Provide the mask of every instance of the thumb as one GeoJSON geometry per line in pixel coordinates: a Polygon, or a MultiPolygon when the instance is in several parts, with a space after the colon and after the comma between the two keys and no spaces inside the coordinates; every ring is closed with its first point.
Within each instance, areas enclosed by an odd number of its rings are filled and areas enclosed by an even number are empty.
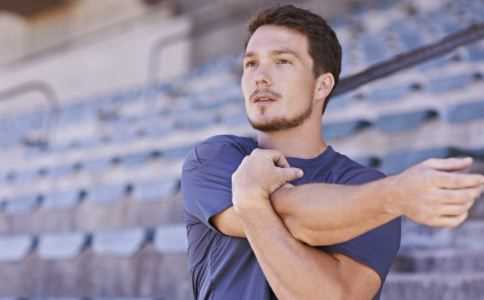
{"type": "Polygon", "coordinates": [[[279,172],[281,181],[285,182],[283,183],[297,179],[303,176],[304,174],[302,170],[298,168],[289,167],[287,168],[277,168],[279,169],[278,172],[279,172]]]}
{"type": "Polygon", "coordinates": [[[424,165],[433,169],[443,171],[458,171],[463,170],[471,166],[474,160],[470,157],[465,157],[467,158],[455,158],[439,159],[435,158],[429,159],[423,162],[423,166],[424,165]]]}

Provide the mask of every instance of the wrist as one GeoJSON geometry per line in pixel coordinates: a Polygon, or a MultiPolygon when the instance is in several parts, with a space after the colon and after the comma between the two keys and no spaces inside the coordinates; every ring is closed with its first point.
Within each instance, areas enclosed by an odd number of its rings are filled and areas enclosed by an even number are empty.
{"type": "Polygon", "coordinates": [[[272,206],[269,200],[269,197],[258,191],[252,191],[246,190],[243,192],[234,192],[233,195],[233,200],[232,198],[234,209],[239,216],[243,217],[247,215],[253,215],[253,211],[257,211],[271,209],[272,211],[272,206]]]}
{"type": "Polygon", "coordinates": [[[385,178],[376,182],[380,185],[377,188],[383,192],[383,209],[386,214],[396,217],[403,215],[403,194],[401,191],[399,182],[398,175],[392,175],[385,178]]]}

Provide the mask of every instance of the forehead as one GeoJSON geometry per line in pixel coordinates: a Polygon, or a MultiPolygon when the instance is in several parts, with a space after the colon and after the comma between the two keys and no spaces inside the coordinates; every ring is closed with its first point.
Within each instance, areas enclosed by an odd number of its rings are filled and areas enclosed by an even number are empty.
{"type": "Polygon", "coordinates": [[[307,37],[303,34],[295,30],[280,26],[270,25],[265,25],[258,28],[252,35],[247,44],[246,53],[261,54],[267,52],[276,51],[282,49],[289,49],[297,53],[301,56],[308,55],[308,44],[307,37]]]}

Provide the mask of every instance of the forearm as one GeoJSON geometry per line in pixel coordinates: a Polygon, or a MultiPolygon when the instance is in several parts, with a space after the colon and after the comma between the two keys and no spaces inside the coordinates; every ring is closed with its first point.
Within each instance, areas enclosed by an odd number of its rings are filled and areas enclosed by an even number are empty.
{"type": "Polygon", "coordinates": [[[282,219],[291,233],[297,238],[313,245],[326,245],[338,243],[348,240],[386,223],[399,216],[396,210],[392,210],[393,201],[399,196],[394,193],[392,187],[392,179],[389,177],[362,185],[343,185],[316,183],[302,185],[287,189],[280,189],[271,194],[271,200],[275,210],[282,219]]]}
{"type": "Polygon", "coordinates": [[[348,290],[343,287],[344,279],[339,271],[339,261],[330,255],[303,244],[293,238],[275,212],[270,208],[255,210],[245,214],[239,214],[246,236],[271,287],[279,299],[345,299],[343,293],[348,290]]]}

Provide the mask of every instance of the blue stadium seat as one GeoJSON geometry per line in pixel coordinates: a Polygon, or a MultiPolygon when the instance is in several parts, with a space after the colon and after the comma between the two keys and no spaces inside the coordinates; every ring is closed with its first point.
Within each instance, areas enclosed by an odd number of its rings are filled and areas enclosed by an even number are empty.
{"type": "Polygon", "coordinates": [[[175,178],[161,178],[157,179],[152,179],[154,180],[135,182],[134,187],[133,198],[141,200],[157,200],[164,199],[175,194],[179,188],[179,180],[175,178]]]}
{"type": "Polygon", "coordinates": [[[74,169],[72,165],[70,164],[66,164],[57,166],[53,167],[50,167],[47,172],[47,176],[50,178],[56,179],[60,179],[73,174],[74,173],[74,169]]]}
{"type": "Polygon", "coordinates": [[[467,52],[469,60],[473,62],[480,62],[484,61],[484,44],[480,43],[482,44],[478,44],[470,46],[467,48],[467,52]]]}
{"type": "Polygon", "coordinates": [[[454,75],[447,75],[439,77],[434,77],[429,80],[426,86],[427,90],[434,93],[440,93],[449,92],[456,89],[461,89],[473,83],[474,80],[470,71],[466,73],[454,75]]]}
{"type": "Polygon", "coordinates": [[[182,118],[176,119],[174,124],[175,128],[180,129],[198,130],[206,128],[214,125],[220,120],[216,113],[209,110],[205,112],[198,111],[185,113],[182,118]]]}
{"type": "Polygon", "coordinates": [[[91,187],[87,191],[87,200],[92,201],[96,201],[94,202],[108,204],[120,199],[126,195],[127,189],[126,184],[122,184],[118,183],[118,184],[112,183],[114,184],[95,185],[91,187]]]}
{"type": "Polygon", "coordinates": [[[248,125],[249,123],[245,112],[242,108],[239,113],[233,114],[222,114],[221,119],[221,124],[228,126],[237,126],[248,125]]]}
{"type": "Polygon", "coordinates": [[[411,92],[410,86],[406,84],[401,84],[395,85],[385,87],[381,87],[373,88],[367,93],[367,97],[368,101],[373,102],[379,102],[388,100],[393,101],[398,100],[402,98],[411,92]]]}
{"type": "Polygon", "coordinates": [[[175,253],[186,252],[187,248],[186,231],[185,225],[164,225],[156,228],[154,243],[157,250],[162,253],[175,253]]]}
{"type": "Polygon", "coordinates": [[[5,181],[21,185],[26,185],[31,184],[31,183],[39,178],[37,169],[27,169],[25,170],[11,170],[7,173],[5,177],[5,181]]]}
{"type": "Polygon", "coordinates": [[[80,254],[88,244],[90,239],[88,235],[84,233],[77,232],[75,233],[66,233],[44,234],[39,237],[39,242],[37,252],[39,256],[44,259],[67,259],[74,258],[80,254]]]}
{"type": "Polygon", "coordinates": [[[399,113],[395,113],[379,116],[375,122],[375,126],[381,130],[388,133],[394,133],[416,129],[424,124],[424,123],[437,118],[438,114],[436,110],[430,109],[415,111],[399,113]]]}
{"type": "Polygon", "coordinates": [[[88,173],[96,174],[105,172],[106,171],[111,167],[112,167],[111,159],[107,157],[102,157],[100,158],[87,160],[78,162],[78,166],[77,164],[78,169],[88,173]]]}
{"type": "Polygon", "coordinates": [[[449,108],[447,115],[448,122],[453,123],[459,123],[477,120],[480,119],[484,119],[484,97],[483,100],[464,103],[458,104],[453,107],[449,108]]]}
{"type": "Polygon", "coordinates": [[[424,43],[423,37],[420,31],[415,26],[415,25],[405,20],[398,20],[389,25],[385,29],[389,32],[393,32],[400,42],[401,51],[405,51],[414,49],[423,45],[424,43]]]}
{"type": "Polygon", "coordinates": [[[135,228],[133,229],[115,230],[99,232],[95,232],[93,235],[93,240],[92,245],[93,251],[97,254],[103,255],[126,256],[131,256],[141,249],[147,241],[148,237],[147,230],[140,228],[135,228]]]}
{"type": "Polygon", "coordinates": [[[342,95],[331,98],[327,106],[327,112],[329,113],[332,111],[336,111],[344,108],[353,103],[357,100],[356,95],[358,95],[354,92],[350,92],[352,93],[347,93],[342,95]]]}
{"type": "Polygon", "coordinates": [[[378,168],[381,164],[381,159],[375,156],[361,156],[363,157],[358,157],[354,158],[354,160],[364,166],[372,168],[378,168]]]}
{"type": "Polygon", "coordinates": [[[81,195],[80,191],[76,189],[71,189],[73,190],[54,191],[46,194],[42,205],[43,208],[71,208],[77,206],[81,201],[81,195]]]}
{"type": "Polygon", "coordinates": [[[174,159],[172,160],[179,159],[184,159],[193,148],[195,144],[189,144],[191,145],[186,145],[173,147],[162,149],[161,148],[162,158],[165,159],[174,159]]]}
{"type": "Polygon", "coordinates": [[[43,201],[44,197],[43,195],[30,194],[32,195],[27,195],[15,196],[6,200],[4,206],[4,213],[10,215],[23,214],[27,214],[31,213],[40,206],[43,201]]]}
{"type": "Polygon", "coordinates": [[[484,161],[484,147],[482,148],[456,148],[455,151],[455,156],[467,157],[471,157],[479,161],[484,161]]]}
{"type": "Polygon", "coordinates": [[[349,121],[346,121],[323,124],[322,127],[324,134],[325,138],[330,139],[345,138],[357,133],[371,126],[371,122],[364,120],[353,120],[349,121]]]}
{"type": "Polygon", "coordinates": [[[388,174],[392,174],[400,172],[407,168],[416,164],[429,158],[446,158],[453,155],[456,151],[450,147],[442,147],[440,148],[432,148],[420,150],[416,150],[400,151],[388,154],[383,157],[381,169],[384,173],[388,174]]]}
{"type": "Polygon", "coordinates": [[[140,151],[142,152],[138,152],[126,154],[120,157],[120,162],[122,166],[127,167],[138,167],[142,165],[147,162],[150,157],[150,152],[146,151],[140,151]]]}
{"type": "Polygon", "coordinates": [[[389,58],[392,54],[386,45],[385,41],[381,35],[377,34],[363,34],[360,38],[359,42],[361,43],[362,51],[365,56],[365,62],[368,64],[374,64],[382,61],[389,58]]]}
{"type": "Polygon", "coordinates": [[[15,236],[0,236],[0,261],[6,261],[17,262],[21,260],[32,252],[35,248],[37,243],[37,239],[30,235],[17,235],[15,236]]]}

